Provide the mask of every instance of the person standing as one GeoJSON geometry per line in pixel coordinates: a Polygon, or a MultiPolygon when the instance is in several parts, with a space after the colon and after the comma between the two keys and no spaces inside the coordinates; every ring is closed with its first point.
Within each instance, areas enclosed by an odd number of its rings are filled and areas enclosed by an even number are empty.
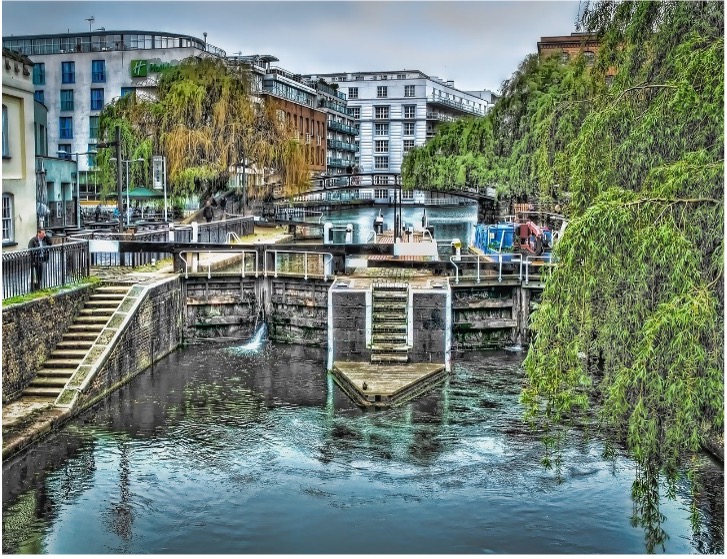
{"type": "Polygon", "coordinates": [[[95,222],[99,222],[101,218],[101,204],[99,203],[96,207],[94,213],[94,218],[95,222]]]}
{"type": "Polygon", "coordinates": [[[220,201],[219,204],[219,206],[222,212],[222,217],[224,220],[226,207],[227,202],[225,197],[223,196],[220,201]]]}
{"type": "Polygon", "coordinates": [[[212,221],[214,216],[214,211],[210,200],[207,200],[204,208],[202,213],[204,218],[205,218],[208,223],[212,221]]]}
{"type": "Polygon", "coordinates": [[[31,251],[31,290],[35,291],[41,289],[44,270],[45,266],[49,259],[49,252],[46,247],[51,246],[51,240],[46,234],[45,230],[41,228],[37,230],[37,234],[29,242],[28,247],[31,251]]]}

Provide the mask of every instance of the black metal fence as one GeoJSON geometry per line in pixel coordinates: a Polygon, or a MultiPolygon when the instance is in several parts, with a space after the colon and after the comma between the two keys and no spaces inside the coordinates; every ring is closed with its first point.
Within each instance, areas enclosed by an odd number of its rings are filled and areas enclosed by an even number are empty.
{"type": "MultiPolygon", "coordinates": [[[[123,233],[107,230],[96,230],[74,234],[73,238],[84,239],[90,241],[126,241],[149,242],[173,242],[188,243],[193,242],[193,225],[175,225],[170,230],[167,223],[151,223],[134,230],[123,233]]],[[[254,221],[252,217],[237,217],[198,225],[197,241],[201,243],[230,243],[241,237],[254,233],[254,221]]],[[[162,252],[120,252],[109,245],[109,250],[98,251],[97,247],[102,243],[93,243],[94,251],[90,253],[90,266],[107,267],[135,267],[153,264],[163,259],[172,257],[172,253],[162,252]]]]}
{"type": "Polygon", "coordinates": [[[80,282],[90,275],[89,243],[81,239],[56,244],[49,247],[21,250],[2,253],[2,273],[3,299],[25,295],[32,292],[80,282]]]}

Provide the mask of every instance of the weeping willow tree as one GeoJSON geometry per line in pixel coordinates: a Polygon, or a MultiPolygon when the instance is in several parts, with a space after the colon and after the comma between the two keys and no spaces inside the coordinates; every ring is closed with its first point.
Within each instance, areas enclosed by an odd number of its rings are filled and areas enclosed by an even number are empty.
{"type": "Polygon", "coordinates": [[[428,144],[413,149],[405,158],[402,165],[402,181],[405,188],[425,187],[437,190],[454,190],[469,186],[496,186],[500,197],[525,198],[529,196],[557,198],[566,182],[562,169],[565,146],[575,137],[590,107],[590,102],[599,87],[604,88],[605,84],[592,80],[584,58],[580,56],[565,65],[556,57],[542,59],[533,54],[526,57],[512,77],[502,84],[502,94],[495,106],[485,117],[464,119],[442,125],[428,144]]]}
{"type": "MultiPolygon", "coordinates": [[[[120,98],[105,108],[100,119],[100,136],[110,140],[116,125],[121,125],[124,158],[144,157],[148,163],[152,154],[166,155],[168,179],[174,195],[196,194],[203,198],[227,185],[231,170],[240,165],[250,165],[265,176],[275,178],[287,193],[296,192],[305,186],[309,176],[304,146],[293,140],[290,128],[273,101],[267,103],[252,96],[249,75],[244,70],[229,67],[221,60],[210,58],[190,58],[162,74],[157,85],[155,99],[141,99],[136,94],[120,98]]],[[[105,152],[99,160],[106,185],[112,185],[110,168],[103,166],[111,155],[105,152]]],[[[137,171],[149,176],[148,167],[137,171]]]]}
{"type": "Polygon", "coordinates": [[[569,423],[595,408],[602,430],[629,449],[639,467],[633,487],[635,508],[633,522],[644,527],[649,552],[666,541],[659,504],[659,486],[664,481],[668,495],[674,495],[679,471],[709,434],[723,436],[724,396],[724,289],[723,285],[724,225],[724,70],[723,3],[711,2],[598,2],[587,6],[581,18],[585,29],[597,33],[602,44],[592,78],[604,80],[607,67],[618,68],[611,87],[595,98],[580,129],[554,167],[573,194],[572,220],[556,251],[560,263],[546,285],[542,302],[531,323],[534,336],[525,364],[529,383],[522,393],[529,417],[549,430],[556,445],[569,423]]]}

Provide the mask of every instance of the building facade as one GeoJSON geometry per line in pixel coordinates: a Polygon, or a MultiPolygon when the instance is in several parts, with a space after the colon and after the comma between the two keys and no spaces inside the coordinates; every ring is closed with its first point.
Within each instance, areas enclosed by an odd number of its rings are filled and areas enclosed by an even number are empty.
{"type": "Polygon", "coordinates": [[[29,57],[34,63],[31,83],[35,99],[48,108],[48,154],[77,160],[81,198],[93,198],[95,161],[94,154],[98,137],[99,115],[104,106],[120,96],[136,91],[140,96],[153,94],[160,73],[190,56],[225,56],[225,52],[199,38],[171,33],[132,30],[3,37],[3,47],[29,57]]]}
{"type": "Polygon", "coordinates": [[[28,248],[27,244],[36,232],[37,223],[35,157],[35,105],[33,97],[34,89],[32,81],[33,71],[33,64],[29,58],[3,48],[2,101],[2,251],[28,248]]]}
{"type": "Polygon", "coordinates": [[[416,70],[401,70],[385,72],[362,72],[308,75],[305,79],[314,80],[323,79],[338,86],[338,90],[347,96],[349,115],[355,120],[358,130],[358,150],[355,165],[360,172],[400,173],[403,158],[413,147],[422,145],[431,137],[440,123],[452,121],[465,116],[484,116],[492,105],[486,99],[455,88],[453,81],[444,81],[416,70]]]}
{"type": "Polygon", "coordinates": [[[553,56],[558,56],[564,61],[574,58],[582,53],[588,62],[593,63],[595,56],[598,51],[599,45],[598,40],[594,34],[574,32],[569,35],[561,36],[553,36],[541,37],[540,41],[537,43],[538,55],[546,57],[553,56]]]}

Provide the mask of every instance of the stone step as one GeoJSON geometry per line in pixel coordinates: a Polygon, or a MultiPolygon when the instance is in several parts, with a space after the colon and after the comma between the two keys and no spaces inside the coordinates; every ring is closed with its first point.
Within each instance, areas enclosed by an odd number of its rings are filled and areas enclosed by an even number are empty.
{"type": "Polygon", "coordinates": [[[104,307],[100,308],[89,307],[85,307],[79,312],[79,316],[85,316],[83,317],[94,316],[103,316],[108,319],[119,306],[115,306],[112,308],[108,308],[104,307]]]}
{"type": "Polygon", "coordinates": [[[398,332],[407,332],[407,324],[403,321],[380,322],[376,321],[372,326],[373,333],[398,332]]]}
{"type": "Polygon", "coordinates": [[[406,325],[407,319],[407,314],[393,311],[381,311],[373,310],[372,317],[375,322],[393,322],[402,324],[406,325]]]}
{"type": "Polygon", "coordinates": [[[131,287],[127,285],[102,285],[95,289],[95,293],[120,293],[127,294],[131,289],[131,287]]]}
{"type": "Polygon", "coordinates": [[[72,377],[76,370],[72,368],[60,369],[51,369],[43,368],[37,372],[37,377],[60,377],[68,379],[72,377]]]}
{"type": "Polygon", "coordinates": [[[81,361],[81,359],[58,359],[50,358],[43,363],[43,367],[46,369],[73,369],[77,368],[81,361]]]}
{"type": "Polygon", "coordinates": [[[74,324],[83,325],[98,325],[105,326],[109,319],[108,315],[105,314],[100,316],[86,316],[82,315],[75,318],[74,324]]]}
{"type": "Polygon", "coordinates": [[[111,309],[116,310],[123,299],[123,296],[117,300],[110,300],[107,298],[86,301],[84,308],[102,309],[111,309]]]}
{"type": "Polygon", "coordinates": [[[408,291],[386,291],[374,290],[373,295],[374,301],[381,300],[408,300],[408,291]]]}
{"type": "Polygon", "coordinates": [[[72,336],[70,338],[65,334],[63,340],[59,342],[56,346],[56,350],[67,350],[82,349],[88,351],[92,347],[95,340],[95,337],[87,339],[79,339],[72,336]]]}
{"type": "Polygon", "coordinates": [[[50,354],[50,359],[75,359],[82,360],[86,355],[88,351],[87,349],[77,349],[57,348],[50,354]]]}
{"type": "Polygon", "coordinates": [[[62,392],[62,388],[31,387],[24,389],[23,394],[25,396],[29,396],[46,397],[55,399],[62,392]]]}
{"type": "Polygon", "coordinates": [[[60,377],[37,377],[31,381],[29,387],[34,388],[58,388],[62,389],[67,383],[69,379],[60,377]]]}
{"type": "Polygon", "coordinates": [[[378,335],[376,334],[372,336],[372,344],[377,347],[390,346],[407,346],[407,335],[395,335],[391,336],[383,335],[378,335]]]}
{"type": "Polygon", "coordinates": [[[371,363],[404,363],[408,362],[408,355],[404,354],[371,354],[371,363]]]}
{"type": "Polygon", "coordinates": [[[374,343],[370,348],[372,352],[381,353],[408,353],[408,347],[406,344],[386,343],[374,343]]]}

